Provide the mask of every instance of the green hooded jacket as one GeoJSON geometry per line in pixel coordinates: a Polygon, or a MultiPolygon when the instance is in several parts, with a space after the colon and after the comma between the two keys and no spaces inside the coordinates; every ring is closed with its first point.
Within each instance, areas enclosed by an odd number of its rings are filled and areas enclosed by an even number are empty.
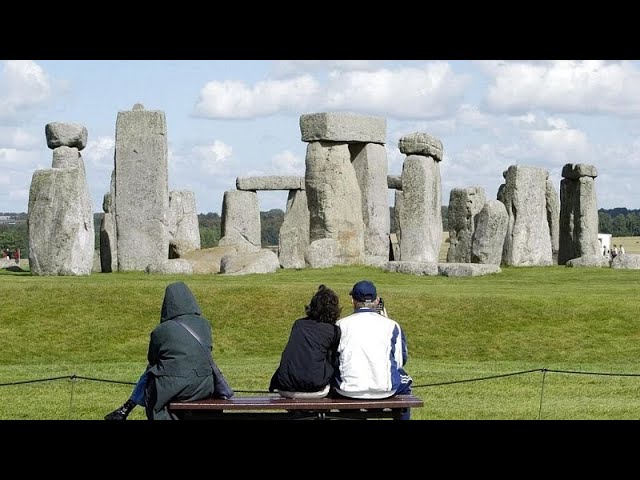
{"type": "Polygon", "coordinates": [[[182,282],[176,282],[167,286],[162,307],[160,324],[151,332],[148,353],[148,371],[149,377],[145,397],[147,418],[151,420],[176,419],[168,410],[168,403],[173,400],[190,401],[212,397],[214,393],[214,381],[212,363],[209,359],[213,343],[211,326],[208,320],[202,316],[202,312],[190,289],[182,282]],[[206,353],[192,334],[175,320],[179,320],[192,329],[200,338],[204,345],[206,353]]]}

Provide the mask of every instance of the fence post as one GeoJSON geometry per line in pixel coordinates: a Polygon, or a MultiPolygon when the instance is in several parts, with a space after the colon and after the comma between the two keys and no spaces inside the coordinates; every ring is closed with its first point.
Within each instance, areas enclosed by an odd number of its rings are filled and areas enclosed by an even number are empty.
{"type": "Polygon", "coordinates": [[[70,400],[69,411],[69,418],[67,419],[71,420],[72,419],[73,409],[73,400],[74,390],[76,378],[76,374],[72,374],[70,378],[71,384],[70,400]]]}
{"type": "Polygon", "coordinates": [[[538,420],[542,419],[541,418],[542,407],[543,401],[544,388],[545,380],[547,370],[548,369],[545,368],[541,369],[542,373],[541,391],[539,406],[538,420]]]}

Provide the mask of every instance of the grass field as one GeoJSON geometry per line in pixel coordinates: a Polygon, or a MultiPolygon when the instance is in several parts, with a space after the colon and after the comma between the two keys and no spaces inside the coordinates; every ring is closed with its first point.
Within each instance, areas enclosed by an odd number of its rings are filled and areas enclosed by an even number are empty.
{"type": "MultiPolygon", "coordinates": [[[[406,369],[414,377],[414,393],[425,400],[425,407],[414,411],[413,419],[637,419],[640,415],[640,368],[636,359],[640,358],[640,271],[593,268],[577,269],[556,266],[541,268],[504,268],[500,274],[471,278],[423,277],[386,272],[370,267],[336,267],[329,269],[282,270],[270,275],[225,276],[221,275],[159,276],[140,273],[93,274],[87,277],[39,277],[17,272],[0,272],[0,419],[99,419],[124,401],[145,364],[149,333],[157,323],[165,286],[172,281],[183,280],[191,287],[214,331],[214,357],[238,395],[266,389],[294,320],[302,315],[304,306],[321,282],[336,290],[344,306],[343,315],[348,314],[348,291],[354,282],[367,277],[375,282],[391,316],[400,322],[408,336],[410,357],[406,369]],[[77,377],[45,381],[39,380],[73,375],[77,377]],[[35,382],[15,385],[6,384],[26,381],[35,382]]],[[[628,253],[640,253],[636,239],[621,239],[628,253]]],[[[139,407],[130,418],[145,418],[139,407]]]]}

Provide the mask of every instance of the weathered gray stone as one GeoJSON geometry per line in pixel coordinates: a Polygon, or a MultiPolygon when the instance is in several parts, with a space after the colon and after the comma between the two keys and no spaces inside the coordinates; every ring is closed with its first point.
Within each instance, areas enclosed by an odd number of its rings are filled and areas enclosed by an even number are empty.
{"type": "Polygon", "coordinates": [[[169,196],[168,229],[170,236],[169,258],[181,258],[186,253],[190,251],[200,249],[201,244],[195,194],[191,191],[182,190],[184,191],[170,191],[169,196]]]}
{"type": "Polygon", "coordinates": [[[625,253],[616,256],[611,262],[611,268],[620,269],[640,269],[640,255],[636,254],[625,253]]]}
{"type": "Polygon", "coordinates": [[[393,214],[397,238],[399,243],[401,242],[401,236],[400,238],[401,228],[401,213],[403,206],[403,194],[401,190],[396,190],[394,196],[394,210],[393,214]]]}
{"type": "Polygon", "coordinates": [[[504,244],[507,231],[508,220],[508,215],[504,204],[498,200],[491,200],[486,202],[476,218],[476,225],[472,245],[471,262],[479,264],[491,264],[500,265],[501,263],[504,244]]]}
{"type": "Polygon", "coordinates": [[[272,273],[278,270],[280,266],[277,255],[269,249],[262,249],[257,252],[232,252],[224,255],[221,259],[220,272],[226,274],[242,275],[256,273],[272,273]]]}
{"type": "Polygon", "coordinates": [[[376,265],[389,260],[389,249],[390,215],[388,199],[387,174],[388,164],[385,147],[378,144],[371,143],[367,144],[350,146],[352,163],[360,189],[362,204],[362,218],[364,222],[364,263],[376,265]]]}
{"type": "Polygon", "coordinates": [[[229,190],[224,193],[223,199],[221,225],[221,235],[231,241],[239,237],[238,235],[255,247],[261,249],[261,224],[259,206],[257,193],[250,191],[229,190]]]}
{"type": "Polygon", "coordinates": [[[234,250],[241,252],[257,252],[262,248],[250,242],[241,234],[235,230],[230,230],[229,235],[221,237],[218,242],[218,246],[225,247],[234,247],[234,250]]]}
{"type": "Polygon", "coordinates": [[[574,258],[569,260],[565,263],[566,267],[610,267],[608,258],[599,254],[597,255],[587,255],[574,258]]]}
{"type": "Polygon", "coordinates": [[[364,254],[364,222],[362,216],[362,203],[360,189],[347,143],[312,142],[307,145],[305,182],[310,220],[310,244],[321,239],[331,238],[338,242],[339,250],[336,258],[337,264],[355,264],[362,263],[364,254]]]}
{"type": "Polygon", "coordinates": [[[425,132],[416,132],[400,138],[398,146],[400,152],[408,156],[411,155],[418,155],[431,157],[438,162],[442,161],[443,157],[443,146],[440,140],[425,132]]]}
{"type": "Polygon", "coordinates": [[[400,261],[390,261],[383,267],[384,271],[426,276],[438,276],[438,264],[435,262],[422,262],[400,261]]]}
{"type": "Polygon", "coordinates": [[[439,164],[432,157],[411,155],[404,160],[402,173],[403,197],[403,205],[400,211],[400,226],[401,232],[400,245],[402,261],[421,262],[437,262],[442,242],[441,185],[441,178],[439,164]]]}
{"type": "Polygon", "coordinates": [[[504,202],[509,218],[502,259],[502,263],[512,266],[544,266],[552,264],[552,252],[550,231],[547,219],[546,200],[546,181],[548,177],[548,171],[538,167],[518,165],[512,165],[507,170],[504,192],[504,202]]]}
{"type": "Polygon", "coordinates": [[[552,255],[553,263],[557,264],[558,261],[560,228],[559,226],[560,222],[560,207],[559,196],[550,179],[547,177],[546,186],[546,199],[547,221],[549,225],[552,247],[552,255]]]}
{"type": "Polygon", "coordinates": [[[28,209],[29,262],[32,275],[90,275],[93,265],[95,240],[92,203],[84,171],[84,164],[71,168],[36,170],[33,175],[30,187],[28,209]]]}
{"type": "Polygon", "coordinates": [[[598,174],[597,168],[593,165],[585,164],[573,164],[569,163],[564,165],[561,174],[563,178],[571,179],[576,180],[582,177],[587,176],[593,178],[597,178],[598,174]]]}
{"type": "Polygon", "coordinates": [[[391,261],[400,261],[400,246],[397,234],[393,233],[389,234],[390,244],[390,257],[389,257],[391,261]]]}
{"type": "MultiPolygon", "coordinates": [[[[559,247],[558,256],[558,262],[561,266],[571,259],[583,256],[589,256],[601,254],[600,244],[598,240],[598,223],[597,200],[594,176],[578,176],[577,179],[569,178],[562,178],[560,185],[559,247]]],[[[562,170],[576,171],[577,169],[571,167],[572,164],[567,164],[562,170]]],[[[584,165],[582,170],[588,170],[589,165],[584,165]]]]}
{"type": "Polygon", "coordinates": [[[483,188],[478,186],[462,188],[453,188],[450,192],[448,208],[449,244],[447,255],[447,262],[454,263],[471,263],[472,259],[472,246],[476,225],[476,217],[483,208],[486,202],[486,196],[483,188]]]}
{"type": "Polygon", "coordinates": [[[313,113],[300,116],[301,141],[306,142],[325,141],[355,143],[377,143],[384,144],[386,140],[386,118],[367,116],[351,113],[313,113]]]}
{"type": "Polygon", "coordinates": [[[53,153],[52,168],[71,168],[82,165],[84,169],[84,163],[81,159],[81,156],[78,149],[74,147],[61,146],[53,149],[53,153]]]}
{"type": "Polygon", "coordinates": [[[45,126],[45,133],[47,144],[50,149],[54,149],[62,146],[71,147],[75,147],[79,150],[82,150],[86,147],[88,135],[88,131],[83,125],[76,123],[51,122],[45,126]]]}
{"type": "Polygon", "coordinates": [[[309,212],[307,202],[306,190],[290,190],[286,206],[286,210],[279,234],[279,254],[278,256],[280,264],[283,268],[304,268],[306,265],[304,256],[309,244],[309,212]]]}
{"type": "Polygon", "coordinates": [[[147,265],[145,268],[145,272],[149,274],[175,274],[190,275],[193,273],[193,269],[191,265],[187,260],[181,259],[167,259],[156,263],[147,265]]]}
{"type": "Polygon", "coordinates": [[[310,243],[305,253],[305,261],[308,266],[312,268],[329,268],[339,263],[340,246],[336,239],[330,238],[325,238],[316,240],[310,243]]]}
{"type": "Polygon", "coordinates": [[[216,247],[208,248],[191,251],[186,253],[181,259],[188,261],[191,265],[194,274],[215,274],[220,273],[220,267],[221,259],[225,254],[237,251],[236,246],[218,246],[216,247]]]}
{"type": "Polygon", "coordinates": [[[260,176],[258,177],[237,177],[236,182],[236,186],[237,190],[253,191],[264,190],[305,190],[305,180],[304,176],[260,176]]]}
{"type": "Polygon", "coordinates": [[[149,264],[159,264],[168,259],[169,239],[167,214],[169,206],[167,155],[167,132],[164,111],[131,110],[118,112],[116,123],[115,168],[115,211],[117,238],[118,271],[144,271],[149,264]]]}
{"type": "Polygon", "coordinates": [[[388,175],[387,178],[387,186],[389,189],[402,190],[402,186],[401,175],[388,175]]]}
{"type": "Polygon", "coordinates": [[[482,276],[501,272],[500,266],[495,264],[483,264],[461,263],[439,263],[437,266],[439,275],[450,277],[469,277],[482,276]]]}
{"type": "Polygon", "coordinates": [[[114,214],[106,212],[101,220],[100,229],[100,253],[101,271],[104,273],[110,273],[118,270],[116,247],[117,240],[115,230],[114,214]]]}
{"type": "Polygon", "coordinates": [[[98,250],[94,250],[94,254],[93,259],[91,273],[101,273],[101,262],[100,251],[98,250]]]}

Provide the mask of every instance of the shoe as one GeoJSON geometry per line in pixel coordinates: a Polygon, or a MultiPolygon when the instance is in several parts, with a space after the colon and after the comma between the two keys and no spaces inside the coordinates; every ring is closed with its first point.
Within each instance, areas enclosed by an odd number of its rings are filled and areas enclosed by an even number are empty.
{"type": "Polygon", "coordinates": [[[103,418],[106,420],[126,420],[128,416],[133,409],[137,405],[130,400],[127,400],[122,406],[112,412],[108,414],[103,418]]]}

